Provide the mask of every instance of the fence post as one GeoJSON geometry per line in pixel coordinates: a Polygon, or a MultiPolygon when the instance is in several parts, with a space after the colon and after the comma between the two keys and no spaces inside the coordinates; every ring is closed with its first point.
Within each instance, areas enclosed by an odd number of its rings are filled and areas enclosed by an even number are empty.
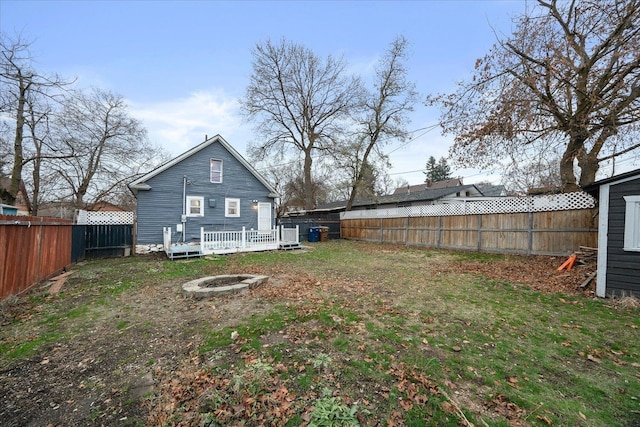
{"type": "Polygon", "coordinates": [[[440,214],[438,217],[437,226],[436,233],[437,231],[436,243],[436,247],[439,248],[441,247],[441,243],[442,235],[441,237],[442,231],[442,217],[440,214]]]}
{"type": "Polygon", "coordinates": [[[296,225],[296,242],[294,243],[298,244],[300,243],[299,232],[299,225],[296,225]]]}
{"type": "Polygon", "coordinates": [[[241,244],[241,248],[243,248],[243,250],[246,246],[246,235],[245,226],[242,227],[241,244]]]}
{"type": "Polygon", "coordinates": [[[409,244],[409,224],[410,218],[408,212],[405,224],[405,246],[408,246],[409,244]]]}
{"type": "Polygon", "coordinates": [[[480,252],[482,249],[482,214],[478,214],[477,227],[477,240],[478,238],[477,246],[477,250],[480,252]]]}
{"type": "Polygon", "coordinates": [[[528,215],[528,240],[527,255],[531,255],[533,247],[533,231],[534,215],[531,209],[528,215]]]}

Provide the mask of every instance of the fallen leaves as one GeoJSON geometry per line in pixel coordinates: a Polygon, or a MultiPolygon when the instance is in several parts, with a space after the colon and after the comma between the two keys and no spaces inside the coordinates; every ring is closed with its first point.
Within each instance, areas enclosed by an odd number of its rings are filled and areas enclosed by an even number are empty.
{"type": "Polygon", "coordinates": [[[550,426],[552,425],[552,422],[549,417],[544,416],[540,415],[537,415],[536,418],[541,421],[542,421],[546,424],[550,426]]]}
{"type": "MultiPolygon", "coordinates": [[[[553,266],[557,264],[559,258],[546,256],[507,256],[503,259],[486,262],[467,260],[465,262],[442,264],[436,273],[441,272],[478,273],[490,278],[521,284],[536,290],[553,293],[574,294],[584,294],[588,289],[579,287],[584,281],[585,275],[591,274],[596,268],[595,261],[575,266],[570,270],[557,271],[553,266]]],[[[567,304],[577,304],[578,302],[565,300],[567,304]]]]}
{"type": "MultiPolygon", "coordinates": [[[[166,372],[156,372],[161,384],[156,403],[150,409],[149,423],[155,425],[165,425],[179,407],[183,413],[183,418],[192,420],[191,426],[203,423],[206,417],[212,417],[219,423],[227,425],[241,423],[241,420],[249,420],[258,425],[284,425],[295,413],[293,404],[297,397],[281,382],[277,374],[273,375],[273,369],[266,369],[269,365],[249,355],[246,366],[242,369],[231,370],[223,374],[216,374],[208,370],[198,369],[194,363],[185,364],[182,368],[172,373],[166,372]],[[173,377],[168,384],[161,379],[169,375],[173,377]]],[[[277,370],[283,369],[280,365],[277,370]]]]}
{"type": "Polygon", "coordinates": [[[491,409],[500,414],[506,418],[510,420],[517,419],[521,418],[525,411],[516,404],[510,401],[506,396],[502,394],[497,394],[492,400],[487,403],[487,407],[491,409]]]}
{"type": "Polygon", "coordinates": [[[588,354],[587,356],[587,360],[591,361],[595,363],[601,363],[601,360],[591,354],[588,354]]]}

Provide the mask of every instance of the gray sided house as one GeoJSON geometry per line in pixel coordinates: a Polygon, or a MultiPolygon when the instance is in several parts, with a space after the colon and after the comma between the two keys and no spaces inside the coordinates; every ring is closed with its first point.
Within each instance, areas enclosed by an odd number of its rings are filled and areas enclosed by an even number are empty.
{"type": "Polygon", "coordinates": [[[599,207],[597,279],[596,293],[599,297],[633,295],[640,298],[640,169],[595,182],[586,190],[598,199],[599,207]]]}
{"type": "Polygon", "coordinates": [[[243,229],[270,230],[275,227],[274,200],[278,196],[276,190],[227,142],[220,135],[213,137],[130,183],[129,187],[137,199],[137,245],[163,244],[163,228],[171,227],[171,242],[199,242],[201,227],[208,231],[239,230],[243,229]]]}

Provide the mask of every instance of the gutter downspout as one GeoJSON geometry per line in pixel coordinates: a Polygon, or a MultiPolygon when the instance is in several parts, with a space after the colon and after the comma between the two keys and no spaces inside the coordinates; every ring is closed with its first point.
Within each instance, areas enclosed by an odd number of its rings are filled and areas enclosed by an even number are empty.
{"type": "Polygon", "coordinates": [[[187,177],[185,174],[183,177],[183,209],[181,218],[182,228],[182,243],[186,242],[185,241],[186,229],[186,195],[187,177]]]}

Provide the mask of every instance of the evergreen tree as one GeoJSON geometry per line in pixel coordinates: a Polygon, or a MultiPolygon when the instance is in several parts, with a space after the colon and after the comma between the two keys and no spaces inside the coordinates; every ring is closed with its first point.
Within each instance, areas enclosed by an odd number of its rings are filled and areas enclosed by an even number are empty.
{"type": "Polygon", "coordinates": [[[452,178],[451,173],[451,169],[444,157],[441,157],[438,161],[432,156],[430,156],[426,164],[426,168],[425,173],[426,177],[425,182],[436,182],[446,180],[452,178]]]}

